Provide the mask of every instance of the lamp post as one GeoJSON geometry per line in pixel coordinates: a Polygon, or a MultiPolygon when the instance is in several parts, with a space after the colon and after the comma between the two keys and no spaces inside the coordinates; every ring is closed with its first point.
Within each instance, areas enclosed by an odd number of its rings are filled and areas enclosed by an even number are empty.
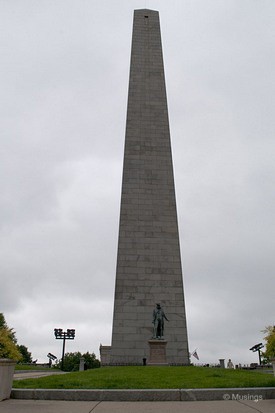
{"type": "Polygon", "coordinates": [[[260,350],[265,346],[261,343],[255,345],[248,350],[250,350],[254,352],[257,352],[258,350],[259,362],[260,366],[261,364],[261,354],[260,350]]]}
{"type": "Polygon", "coordinates": [[[68,340],[73,340],[75,337],[75,329],[67,329],[67,331],[63,331],[63,329],[58,328],[60,329],[55,328],[54,330],[54,334],[56,339],[61,339],[63,340],[62,359],[61,366],[61,370],[63,370],[64,364],[65,345],[66,338],[68,340]]]}

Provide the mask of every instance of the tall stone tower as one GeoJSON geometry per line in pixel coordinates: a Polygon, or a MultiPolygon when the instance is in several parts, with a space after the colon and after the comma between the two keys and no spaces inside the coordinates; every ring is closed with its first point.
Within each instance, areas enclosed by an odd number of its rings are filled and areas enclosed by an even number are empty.
{"type": "Polygon", "coordinates": [[[128,102],[123,175],[118,248],[115,292],[112,339],[110,365],[142,364],[142,359],[148,357],[148,340],[152,338],[153,325],[152,316],[156,303],[160,303],[169,321],[165,323],[164,337],[167,342],[167,363],[172,364],[189,364],[189,358],[181,262],[172,161],[166,92],[159,20],[158,11],[144,9],[134,11],[134,16],[128,102]]]}

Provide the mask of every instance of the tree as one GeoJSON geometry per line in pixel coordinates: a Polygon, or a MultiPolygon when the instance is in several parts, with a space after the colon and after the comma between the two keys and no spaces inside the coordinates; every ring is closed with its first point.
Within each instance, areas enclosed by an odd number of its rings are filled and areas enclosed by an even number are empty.
{"type": "Polygon", "coordinates": [[[16,334],[13,328],[9,328],[7,324],[3,313],[0,313],[0,330],[3,329],[5,329],[7,331],[10,338],[15,345],[17,342],[17,340],[15,334],[16,334]]]}
{"type": "Polygon", "coordinates": [[[267,351],[263,352],[264,357],[267,359],[275,358],[275,326],[267,326],[263,332],[267,335],[263,338],[266,342],[266,350],[267,351]]]}
{"type": "Polygon", "coordinates": [[[3,313],[0,313],[0,329],[4,328],[8,328],[7,324],[6,323],[5,318],[3,313]]]}
{"type": "Polygon", "coordinates": [[[9,358],[26,363],[32,363],[32,358],[31,354],[26,346],[22,345],[17,345],[16,333],[13,328],[9,328],[7,324],[3,313],[0,313],[0,358],[9,358]]]}
{"type": "Polygon", "coordinates": [[[16,333],[13,328],[9,328],[7,324],[3,313],[0,313],[0,358],[10,358],[18,361],[27,362],[32,362],[31,354],[28,350],[26,346],[22,345],[17,345],[16,333]]]}
{"type": "Polygon", "coordinates": [[[23,345],[17,345],[17,347],[22,356],[22,358],[21,362],[26,363],[32,363],[32,357],[31,352],[29,352],[27,347],[23,345]]]}
{"type": "MultiPolygon", "coordinates": [[[[80,358],[83,357],[85,361],[85,365],[87,369],[91,369],[100,367],[100,362],[96,357],[94,353],[90,354],[89,352],[84,353],[86,354],[82,354],[79,352],[75,352],[73,353],[66,353],[64,357],[63,370],[66,371],[77,371],[79,370],[80,358]]],[[[59,360],[58,364],[57,362],[57,367],[61,368],[61,360],[59,360]]]]}
{"type": "Polygon", "coordinates": [[[84,358],[86,367],[88,369],[99,368],[100,366],[100,362],[96,357],[95,353],[89,354],[91,353],[87,352],[81,356],[84,358]]]}
{"type": "Polygon", "coordinates": [[[22,356],[16,345],[15,341],[15,333],[14,333],[11,328],[10,330],[6,324],[3,314],[1,312],[0,329],[0,358],[8,358],[19,361],[22,359],[22,356]]]}

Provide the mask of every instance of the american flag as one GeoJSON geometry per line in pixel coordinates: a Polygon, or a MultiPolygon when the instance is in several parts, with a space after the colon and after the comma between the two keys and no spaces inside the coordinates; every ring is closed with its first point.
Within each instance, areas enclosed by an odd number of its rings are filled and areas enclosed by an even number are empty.
{"type": "Polygon", "coordinates": [[[196,349],[195,352],[194,350],[191,354],[190,352],[190,356],[194,356],[198,361],[199,359],[199,357],[196,349]]]}

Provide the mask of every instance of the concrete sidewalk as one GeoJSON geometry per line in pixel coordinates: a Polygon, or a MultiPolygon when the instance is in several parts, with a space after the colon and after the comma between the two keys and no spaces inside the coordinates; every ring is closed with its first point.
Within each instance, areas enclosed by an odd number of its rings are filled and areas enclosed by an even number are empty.
{"type": "Polygon", "coordinates": [[[0,412],[3,413],[92,413],[90,412],[99,413],[164,413],[201,413],[252,413],[256,411],[263,413],[274,413],[275,409],[275,400],[243,401],[212,401],[190,402],[95,402],[86,402],[31,400],[16,400],[10,399],[0,403],[0,412]]]}

